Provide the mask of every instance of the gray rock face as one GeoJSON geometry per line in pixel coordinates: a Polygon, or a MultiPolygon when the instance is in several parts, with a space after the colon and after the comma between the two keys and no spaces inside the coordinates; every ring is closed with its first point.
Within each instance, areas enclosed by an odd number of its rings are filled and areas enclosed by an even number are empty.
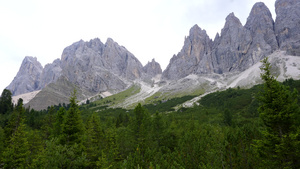
{"type": "Polygon", "coordinates": [[[96,92],[105,91],[109,89],[114,90],[118,90],[123,89],[127,86],[121,78],[128,80],[133,80],[142,76],[143,70],[142,64],[124,47],[120,46],[110,38],[104,45],[99,39],[94,39],[88,42],[79,41],[64,49],[61,60],[62,74],[71,82],[92,92],[96,92]]]}
{"type": "Polygon", "coordinates": [[[24,60],[19,72],[14,80],[8,88],[16,95],[42,89],[51,83],[55,83],[63,75],[69,82],[93,93],[109,90],[115,91],[119,91],[126,88],[127,86],[126,82],[142,77],[144,73],[143,67],[139,60],[124,47],[119,45],[111,39],[109,38],[104,45],[100,40],[96,38],[87,42],[79,41],[64,49],[61,59],[57,59],[51,64],[47,64],[43,70],[41,64],[37,62],[36,58],[26,57],[24,60]]]}
{"type": "Polygon", "coordinates": [[[61,75],[62,68],[61,67],[61,63],[60,59],[55,59],[52,64],[46,64],[42,72],[40,79],[40,84],[38,89],[42,89],[52,82],[56,82],[57,80],[61,75]]]}
{"type": "Polygon", "coordinates": [[[26,107],[30,106],[32,108],[36,110],[40,110],[47,109],[48,106],[61,104],[63,103],[67,104],[69,103],[69,99],[74,89],[74,87],[77,91],[77,100],[81,100],[85,99],[90,95],[92,94],[85,90],[84,90],[70,82],[63,76],[60,76],[57,80],[56,82],[51,83],[41,90],[33,99],[28,102],[25,106],[26,107]]]}
{"type": "Polygon", "coordinates": [[[29,56],[25,57],[17,74],[14,79],[7,88],[8,89],[12,92],[13,95],[17,95],[34,91],[38,89],[40,82],[40,77],[43,69],[42,65],[38,62],[36,57],[32,57],[29,56]]]}
{"type": "Polygon", "coordinates": [[[184,45],[182,49],[178,54],[173,56],[169,64],[166,69],[163,73],[163,78],[168,79],[177,79],[182,78],[192,73],[207,73],[212,72],[212,67],[209,55],[211,51],[212,43],[212,41],[208,36],[205,30],[202,30],[197,24],[190,29],[190,33],[188,37],[185,38],[185,40],[184,45]],[[206,67],[202,70],[200,66],[199,68],[199,63],[200,63],[206,67]]]}
{"type": "Polygon", "coordinates": [[[162,74],[162,70],[160,64],[153,59],[152,60],[152,61],[147,63],[143,68],[143,70],[147,76],[152,77],[154,77],[159,74],[162,74]]]}
{"type": "Polygon", "coordinates": [[[296,55],[300,55],[300,5],[300,1],[298,0],[276,0],[275,6],[276,12],[275,31],[279,45],[280,49],[285,50],[289,53],[287,54],[296,55]]]}
{"type": "Polygon", "coordinates": [[[212,54],[212,58],[216,58],[216,62],[212,63],[216,66],[215,73],[223,73],[233,71],[238,71],[242,69],[247,69],[240,65],[246,57],[252,41],[252,39],[250,31],[244,28],[239,19],[232,13],[227,16],[225,25],[221,32],[221,36],[214,41],[214,46],[212,54]]]}
{"type": "Polygon", "coordinates": [[[265,4],[261,2],[257,2],[253,7],[247,20],[245,27],[247,29],[251,32],[252,42],[250,48],[248,52],[249,53],[248,60],[246,60],[250,66],[256,63],[266,56],[278,49],[278,44],[276,38],[276,36],[274,30],[274,21],[272,17],[271,13],[265,4]]]}
{"type": "Polygon", "coordinates": [[[217,34],[213,42],[209,39],[204,30],[201,30],[198,26],[194,26],[190,31],[190,35],[186,39],[183,47],[181,51],[178,55],[174,55],[167,68],[163,73],[163,79],[177,79],[182,78],[190,74],[203,74],[216,73],[220,74],[228,72],[238,72],[246,69],[258,62],[263,58],[278,49],[278,45],[274,29],[274,21],[270,12],[264,3],[260,2],[254,5],[247,20],[246,26],[243,26],[238,18],[232,13],[227,16],[224,28],[221,31],[221,35],[217,34]]]}

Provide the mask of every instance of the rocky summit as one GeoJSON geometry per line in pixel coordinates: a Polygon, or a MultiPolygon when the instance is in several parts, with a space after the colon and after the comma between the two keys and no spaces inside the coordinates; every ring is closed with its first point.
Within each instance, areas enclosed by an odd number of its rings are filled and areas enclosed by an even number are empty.
{"type": "MultiPolygon", "coordinates": [[[[205,30],[196,25],[191,28],[187,37],[185,38],[183,47],[177,55],[173,55],[166,69],[162,72],[160,65],[154,59],[143,67],[139,60],[125,48],[109,37],[104,44],[97,38],[86,42],[81,40],[72,44],[64,49],[61,58],[54,61],[43,68],[36,58],[30,57],[25,58],[16,77],[8,87],[14,95],[30,92],[38,90],[43,90],[30,102],[31,105],[39,105],[42,101],[57,105],[58,101],[67,101],[68,95],[73,88],[77,88],[80,94],[79,98],[83,99],[99,93],[108,91],[113,94],[125,89],[134,83],[141,86],[141,90],[145,95],[149,96],[158,91],[162,93],[175,93],[179,91],[186,94],[186,85],[193,92],[212,90],[217,90],[227,85],[228,79],[238,76],[244,71],[254,67],[258,70],[257,63],[264,58],[273,54],[280,55],[300,55],[300,1],[296,0],[276,0],[276,21],[273,20],[271,13],[265,4],[261,2],[256,3],[251,10],[245,26],[232,12],[226,17],[224,26],[220,34],[218,32],[213,41],[207,34],[205,30]],[[148,87],[147,83],[152,83],[148,87]],[[58,93],[55,91],[65,91],[58,93]],[[52,96],[52,98],[45,99],[52,96]]],[[[241,86],[246,86],[250,84],[235,83],[241,86]]],[[[35,107],[41,110],[45,105],[35,107]]],[[[259,82],[255,81],[250,83],[253,85],[259,82]]],[[[290,77],[285,74],[284,77],[290,77]]],[[[293,63],[289,65],[297,65],[293,63]]]]}
{"type": "Polygon", "coordinates": [[[182,49],[178,54],[173,56],[169,64],[166,69],[163,73],[163,78],[168,79],[177,79],[182,78],[190,74],[195,73],[198,71],[200,73],[209,73],[213,72],[211,62],[211,60],[209,60],[209,55],[211,52],[212,45],[212,41],[208,36],[205,30],[202,30],[197,24],[190,29],[190,33],[188,37],[185,38],[184,45],[182,49]],[[199,65],[203,65],[205,67],[200,67],[199,65]]]}
{"type": "Polygon", "coordinates": [[[139,60],[124,47],[119,45],[111,39],[109,38],[105,44],[104,44],[97,38],[88,42],[80,41],[75,43],[68,47],[64,49],[61,60],[62,74],[71,82],[79,86],[89,90],[93,92],[98,92],[110,90],[119,90],[127,88],[126,81],[129,80],[133,80],[141,77],[143,73],[143,67],[139,60]]]}
{"type": "Polygon", "coordinates": [[[152,59],[152,61],[147,63],[143,68],[143,70],[145,73],[147,75],[151,77],[154,77],[159,74],[162,74],[162,70],[160,65],[159,63],[154,60],[156,59],[152,59]]]}
{"type": "MultiPolygon", "coordinates": [[[[221,74],[229,72],[239,72],[248,68],[258,62],[263,58],[278,49],[278,43],[275,31],[275,23],[269,10],[264,3],[258,2],[253,7],[247,20],[247,22],[244,27],[238,18],[232,12],[226,17],[226,21],[224,27],[221,31],[221,35],[217,34],[213,41],[209,38],[205,31],[196,25],[191,28],[189,35],[185,40],[183,48],[178,54],[173,56],[167,68],[163,73],[163,79],[179,79],[191,74],[209,74],[214,73],[221,74]]],[[[289,20],[286,15],[284,20],[289,20]]],[[[276,17],[280,19],[280,14],[276,17]]]]}
{"type": "Polygon", "coordinates": [[[23,61],[19,70],[17,74],[11,83],[7,88],[8,89],[12,92],[13,95],[17,95],[30,92],[37,90],[38,90],[40,83],[40,77],[43,69],[42,65],[38,61],[36,57],[34,57],[26,56],[23,61]]]}
{"type": "Polygon", "coordinates": [[[36,58],[30,57],[25,58],[18,73],[15,78],[7,88],[12,91],[13,95],[17,95],[43,89],[48,85],[57,81],[62,76],[70,82],[83,89],[92,93],[97,93],[107,91],[119,91],[125,89],[133,80],[145,77],[152,77],[157,74],[161,74],[161,69],[159,64],[153,60],[153,61],[144,67],[142,65],[138,59],[124,47],[119,45],[109,37],[104,45],[97,37],[87,42],[81,40],[72,44],[64,49],[62,54],[61,59],[57,59],[50,64],[48,64],[43,68],[36,58]]]}
{"type": "Polygon", "coordinates": [[[300,1],[298,0],[276,0],[275,6],[276,10],[275,32],[277,37],[278,43],[281,50],[286,50],[289,54],[294,55],[300,55],[300,5],[300,1]]]}

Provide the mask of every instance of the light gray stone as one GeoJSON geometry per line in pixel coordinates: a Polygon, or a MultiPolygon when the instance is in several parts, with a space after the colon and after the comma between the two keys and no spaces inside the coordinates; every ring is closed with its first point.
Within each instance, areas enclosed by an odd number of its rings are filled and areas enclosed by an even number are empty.
{"type": "Polygon", "coordinates": [[[279,46],[281,50],[285,50],[289,53],[288,54],[300,56],[300,5],[300,1],[298,0],[276,0],[275,6],[276,10],[275,31],[279,45],[279,46]]]}
{"type": "Polygon", "coordinates": [[[57,80],[61,75],[62,68],[61,67],[61,63],[60,59],[55,59],[52,64],[46,64],[42,72],[40,79],[40,83],[38,89],[42,89],[52,82],[56,82],[57,80]]]}
{"type": "Polygon", "coordinates": [[[150,78],[154,77],[159,74],[162,74],[162,70],[160,65],[159,63],[154,60],[156,59],[152,59],[152,61],[147,63],[143,68],[143,70],[146,76],[150,77],[150,78]]]}
{"type": "Polygon", "coordinates": [[[13,80],[7,88],[8,89],[12,92],[13,95],[18,95],[34,91],[38,89],[40,82],[40,78],[43,68],[40,62],[38,62],[36,57],[26,56],[23,61],[19,70],[17,74],[13,80]]]}
{"type": "Polygon", "coordinates": [[[162,78],[165,79],[179,79],[184,77],[190,74],[198,72],[199,73],[208,73],[212,72],[212,66],[210,61],[208,58],[211,51],[212,43],[212,41],[208,36],[205,30],[202,30],[198,25],[194,25],[190,30],[189,36],[185,38],[184,46],[180,52],[172,57],[169,64],[166,69],[163,73],[162,78]],[[199,64],[204,65],[204,67],[199,67],[199,64]]]}

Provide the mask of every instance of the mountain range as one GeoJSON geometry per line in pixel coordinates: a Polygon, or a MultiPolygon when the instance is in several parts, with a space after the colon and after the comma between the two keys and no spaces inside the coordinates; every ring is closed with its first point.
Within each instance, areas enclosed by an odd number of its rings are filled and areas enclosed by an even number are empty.
{"type": "Polygon", "coordinates": [[[81,40],[65,48],[60,59],[55,60],[44,67],[33,57],[27,56],[23,61],[19,71],[7,89],[11,90],[14,96],[32,92],[36,92],[26,102],[28,106],[37,109],[44,109],[51,105],[67,102],[71,92],[75,87],[78,92],[78,99],[83,100],[99,95],[106,96],[102,93],[116,94],[134,85],[140,86],[140,93],[136,96],[129,97],[127,102],[118,106],[126,106],[135,102],[140,102],[151,96],[156,95],[164,99],[173,95],[196,94],[201,94],[229,87],[249,87],[259,83],[259,66],[262,59],[269,56],[273,67],[273,73],[281,80],[288,78],[299,79],[300,69],[300,45],[300,0],[276,0],[275,6],[276,12],[276,21],[273,20],[271,13],[264,3],[258,2],[253,7],[244,26],[232,12],[227,16],[224,27],[218,35],[212,40],[203,29],[196,25],[191,28],[188,35],[185,39],[183,47],[180,52],[172,57],[166,69],[162,71],[161,67],[154,59],[143,67],[139,60],[125,48],[110,38],[103,44],[98,38],[85,42],[81,40]]]}

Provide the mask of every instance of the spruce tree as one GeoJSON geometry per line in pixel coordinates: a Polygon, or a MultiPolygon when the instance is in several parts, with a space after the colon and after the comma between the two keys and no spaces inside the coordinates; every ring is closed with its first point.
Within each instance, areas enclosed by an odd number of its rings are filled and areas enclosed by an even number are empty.
{"type": "Polygon", "coordinates": [[[96,162],[101,155],[101,151],[103,151],[103,144],[102,146],[103,140],[103,134],[101,129],[100,118],[94,112],[88,121],[86,132],[86,139],[85,144],[87,155],[87,157],[90,161],[90,167],[96,167],[96,162]]]}
{"type": "Polygon", "coordinates": [[[28,140],[27,139],[25,128],[24,119],[22,119],[20,123],[17,127],[12,135],[9,140],[8,145],[4,152],[3,151],[3,156],[4,168],[27,168],[28,166],[28,157],[30,153],[28,140]]]}
{"type": "Polygon", "coordinates": [[[261,118],[265,126],[263,133],[263,137],[261,140],[257,140],[256,146],[258,150],[260,156],[263,160],[265,166],[272,168],[300,168],[299,161],[299,134],[295,125],[295,119],[294,121],[295,114],[299,114],[299,109],[297,103],[297,91],[291,92],[288,88],[276,81],[275,77],[271,75],[271,66],[267,58],[262,61],[263,63],[262,72],[261,77],[264,82],[263,92],[261,92],[259,99],[261,104],[258,109],[261,118]]]}
{"type": "Polygon", "coordinates": [[[64,122],[62,128],[61,144],[71,145],[78,144],[82,145],[83,132],[84,132],[83,124],[80,113],[79,107],[76,100],[76,91],[75,89],[70,98],[70,107],[68,111],[66,113],[64,122]]]}
{"type": "Polygon", "coordinates": [[[62,132],[62,128],[66,111],[64,107],[59,107],[61,108],[57,111],[54,124],[53,136],[55,137],[59,137],[60,136],[62,132]]]}
{"type": "Polygon", "coordinates": [[[0,102],[0,114],[4,114],[12,111],[13,109],[12,98],[12,94],[10,90],[4,89],[1,95],[0,102]]]}
{"type": "Polygon", "coordinates": [[[46,141],[52,134],[53,136],[53,124],[55,120],[54,117],[55,110],[53,106],[51,106],[48,110],[48,114],[44,117],[43,122],[43,127],[42,125],[41,129],[43,132],[43,136],[46,141]]]}
{"type": "Polygon", "coordinates": [[[10,118],[7,123],[7,124],[4,129],[5,131],[5,136],[6,142],[4,143],[8,143],[8,142],[13,134],[16,132],[19,126],[24,119],[24,116],[25,110],[23,106],[23,100],[20,98],[17,105],[14,109],[10,118]]]}

